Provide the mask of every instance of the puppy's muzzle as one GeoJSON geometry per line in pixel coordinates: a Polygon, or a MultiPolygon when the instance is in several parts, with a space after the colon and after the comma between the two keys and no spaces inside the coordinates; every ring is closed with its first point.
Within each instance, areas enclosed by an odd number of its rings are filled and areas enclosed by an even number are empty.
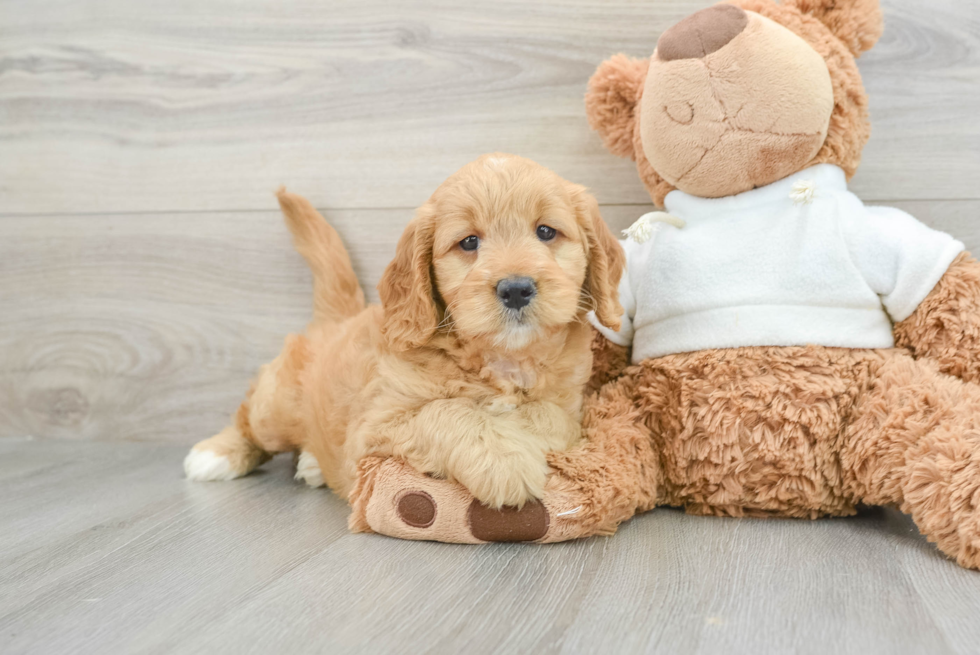
{"type": "Polygon", "coordinates": [[[506,308],[514,310],[520,310],[529,304],[537,292],[535,283],[530,277],[510,277],[499,281],[496,287],[496,294],[506,308]]]}

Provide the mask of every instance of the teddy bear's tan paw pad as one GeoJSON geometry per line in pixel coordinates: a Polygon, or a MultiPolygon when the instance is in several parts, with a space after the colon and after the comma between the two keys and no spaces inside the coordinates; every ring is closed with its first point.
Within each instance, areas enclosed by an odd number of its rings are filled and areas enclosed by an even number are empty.
{"type": "Polygon", "coordinates": [[[372,531],[401,539],[426,540],[456,543],[482,543],[471,534],[467,524],[467,512],[473,496],[459,484],[427,476],[418,472],[403,461],[390,458],[373,464],[361,474],[371,485],[364,485],[354,495],[351,529],[372,531]]]}
{"type": "Polygon", "coordinates": [[[480,503],[460,484],[421,474],[403,461],[389,458],[366,460],[361,472],[361,484],[352,495],[351,529],[355,531],[371,531],[397,538],[475,544],[493,542],[551,541],[549,534],[552,511],[539,501],[528,502],[520,509],[510,507],[494,510],[480,503]]]}

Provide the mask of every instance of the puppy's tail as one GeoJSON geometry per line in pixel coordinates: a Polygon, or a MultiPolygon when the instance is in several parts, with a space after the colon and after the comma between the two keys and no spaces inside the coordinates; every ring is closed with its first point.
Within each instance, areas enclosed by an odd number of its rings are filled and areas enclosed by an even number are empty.
{"type": "Polygon", "coordinates": [[[277,197],[287,225],[293,235],[295,247],[308,263],[314,278],[314,323],[325,322],[338,322],[355,315],[365,308],[364,295],[351,264],[350,258],[337,233],[304,197],[290,193],[282,186],[277,192],[277,197]]]}

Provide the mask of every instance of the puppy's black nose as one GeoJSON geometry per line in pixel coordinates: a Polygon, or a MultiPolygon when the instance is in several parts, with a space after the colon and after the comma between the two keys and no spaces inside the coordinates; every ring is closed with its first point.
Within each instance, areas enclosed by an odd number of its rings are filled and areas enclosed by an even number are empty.
{"type": "Polygon", "coordinates": [[[536,293],[536,287],[534,281],[528,277],[512,277],[499,281],[496,287],[496,292],[504,306],[510,309],[520,309],[527,306],[536,293]]]}

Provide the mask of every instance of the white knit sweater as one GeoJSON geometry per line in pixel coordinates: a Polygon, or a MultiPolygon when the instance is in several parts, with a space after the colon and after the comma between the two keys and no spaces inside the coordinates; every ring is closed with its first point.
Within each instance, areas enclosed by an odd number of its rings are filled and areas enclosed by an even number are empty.
{"type": "Polygon", "coordinates": [[[615,343],[633,346],[632,361],[697,350],[754,346],[820,345],[829,347],[884,348],[893,347],[893,323],[908,318],[932,290],[964,246],[949,235],[932,230],[898,209],[866,206],[848,190],[842,169],[823,163],[767,186],[725,198],[705,199],[674,190],[665,199],[666,211],[687,223],[681,228],[659,222],[646,242],[623,241],[628,265],[619,288],[624,311],[622,330],[616,333],[602,326],[590,315],[593,324],[615,343]]]}

